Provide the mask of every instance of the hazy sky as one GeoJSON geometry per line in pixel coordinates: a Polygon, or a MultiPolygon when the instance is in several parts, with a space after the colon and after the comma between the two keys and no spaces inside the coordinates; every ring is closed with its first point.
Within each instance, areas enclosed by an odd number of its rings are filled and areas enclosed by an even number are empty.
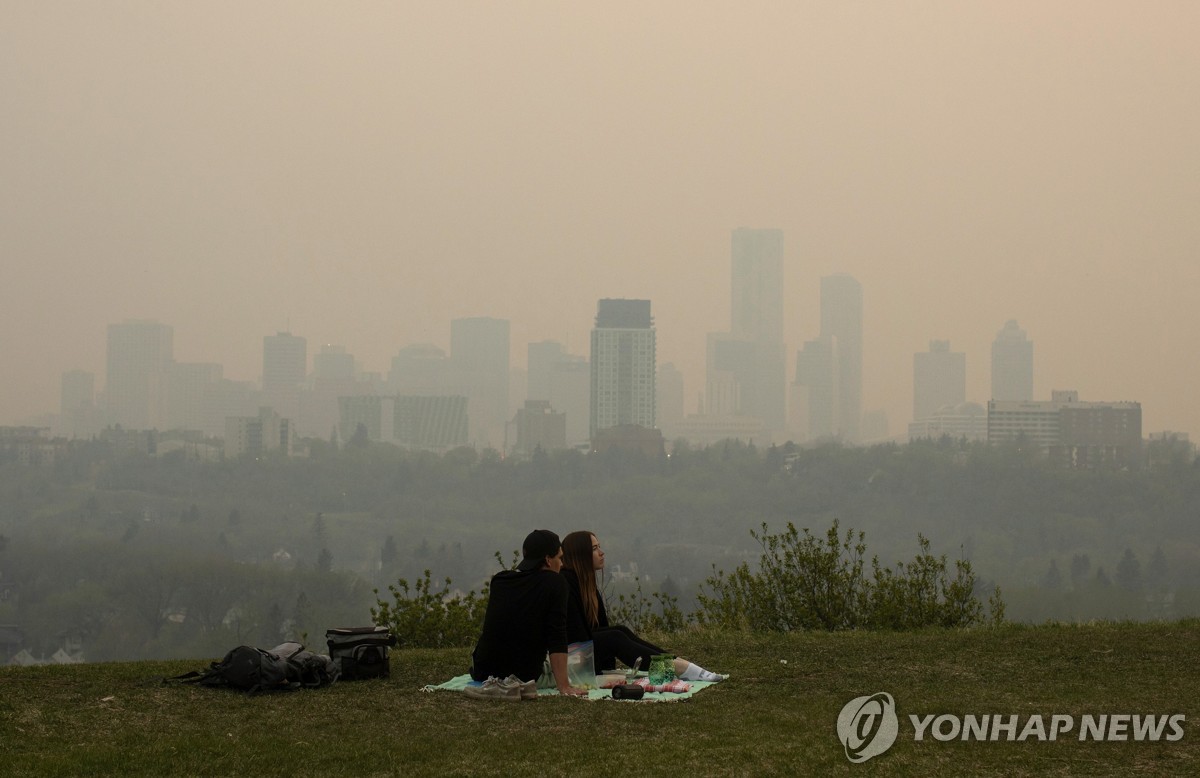
{"type": "Polygon", "coordinates": [[[0,3],[0,424],[56,410],[63,370],[90,369],[103,386],[106,325],[127,318],[154,318],[174,326],[177,360],[222,362],[230,379],[258,380],[263,336],[285,328],[319,343],[342,343],[370,370],[385,372],[399,347],[426,340],[448,348],[450,318],[481,315],[511,319],[514,365],[524,365],[527,341],[551,338],[585,354],[598,297],[651,298],[660,356],[684,369],[689,411],[703,385],[705,333],[729,328],[729,232],[740,225],[785,231],[785,310],[790,376],[797,347],[817,333],[819,276],[848,271],[865,288],[864,409],[885,408],[895,434],[912,416],[912,355],[938,338],[967,353],[968,398],[986,403],[990,385],[990,342],[1006,320],[1015,317],[1035,342],[1035,394],[1074,387],[1085,400],[1140,400],[1145,430],[1180,429],[1200,437],[1200,325],[1200,3],[1194,2],[634,2],[42,2],[0,3]]]}

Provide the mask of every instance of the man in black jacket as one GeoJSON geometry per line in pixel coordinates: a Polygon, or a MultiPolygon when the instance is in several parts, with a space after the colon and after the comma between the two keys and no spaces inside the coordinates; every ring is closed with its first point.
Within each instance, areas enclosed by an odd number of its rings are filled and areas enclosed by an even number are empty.
{"type": "Polygon", "coordinates": [[[584,695],[587,691],[570,685],[568,680],[566,626],[568,586],[559,573],[562,567],[562,549],[558,535],[548,530],[535,530],[526,537],[522,547],[523,559],[516,570],[502,571],[493,576],[481,636],[472,654],[471,677],[477,681],[485,681],[488,677],[505,678],[512,674],[523,681],[534,681],[541,675],[545,658],[548,653],[556,687],[561,694],[584,695]]]}

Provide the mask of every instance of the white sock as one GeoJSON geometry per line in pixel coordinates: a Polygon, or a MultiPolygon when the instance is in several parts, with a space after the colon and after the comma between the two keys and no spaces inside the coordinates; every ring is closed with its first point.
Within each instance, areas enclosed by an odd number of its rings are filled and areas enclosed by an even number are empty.
{"type": "Polygon", "coordinates": [[[701,667],[693,663],[689,663],[687,667],[679,676],[680,679],[688,681],[703,681],[708,682],[724,680],[724,676],[708,671],[701,667]]]}

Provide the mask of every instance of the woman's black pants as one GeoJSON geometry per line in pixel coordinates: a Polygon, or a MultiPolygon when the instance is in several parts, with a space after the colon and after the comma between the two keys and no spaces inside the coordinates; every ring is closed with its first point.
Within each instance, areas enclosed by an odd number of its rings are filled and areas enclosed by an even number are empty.
{"type": "Polygon", "coordinates": [[[633,667],[636,661],[641,658],[639,669],[648,670],[652,655],[671,653],[644,640],[626,627],[618,625],[593,630],[593,637],[596,671],[600,673],[614,668],[615,664],[614,658],[619,660],[629,667],[633,667]]]}

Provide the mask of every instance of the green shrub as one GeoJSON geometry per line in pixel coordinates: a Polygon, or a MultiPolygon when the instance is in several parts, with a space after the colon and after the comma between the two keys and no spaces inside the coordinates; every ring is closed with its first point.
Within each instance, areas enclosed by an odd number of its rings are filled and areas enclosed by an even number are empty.
{"type": "Polygon", "coordinates": [[[374,590],[378,601],[371,611],[374,624],[388,627],[402,648],[437,648],[472,646],[480,634],[488,596],[489,584],[485,583],[479,592],[451,592],[451,578],[445,578],[443,587],[436,589],[432,586],[431,571],[427,569],[411,586],[405,578],[388,587],[393,602],[380,598],[378,589],[374,590]]]}
{"type": "Polygon", "coordinates": [[[630,595],[621,594],[614,600],[607,602],[607,608],[610,624],[624,625],[635,632],[651,631],[666,632],[677,632],[689,625],[693,619],[692,615],[686,614],[679,608],[677,597],[657,591],[652,593],[653,601],[643,593],[640,578],[635,577],[636,588],[630,595]],[[655,607],[657,601],[657,612],[655,607]]]}
{"type": "MultiPolygon", "coordinates": [[[[757,573],[744,562],[729,574],[718,570],[706,580],[698,599],[697,620],[701,625],[761,631],[872,629],[910,629],[928,626],[957,627],[983,623],[983,607],[975,595],[975,576],[968,561],[957,560],[952,575],[947,571],[947,557],[929,554],[929,540],[918,534],[919,554],[910,562],[887,568],[872,557],[870,577],[865,572],[865,533],[848,530],[842,535],[836,520],[822,539],[789,523],[783,533],[771,535],[766,524],[751,533],[763,549],[757,573]]],[[[996,622],[1003,620],[1003,605],[998,588],[989,600],[991,619],[996,622]]]]}

